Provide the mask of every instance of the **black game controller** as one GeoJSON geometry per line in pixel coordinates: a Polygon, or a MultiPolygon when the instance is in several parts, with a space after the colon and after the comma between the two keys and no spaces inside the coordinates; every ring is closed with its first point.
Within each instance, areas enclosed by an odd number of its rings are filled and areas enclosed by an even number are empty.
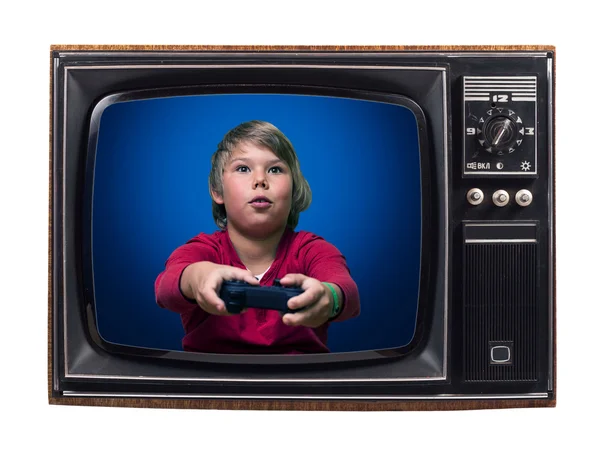
{"type": "Polygon", "coordinates": [[[294,310],[290,310],[287,305],[289,299],[305,292],[301,288],[285,287],[281,285],[279,279],[276,279],[274,286],[254,286],[248,283],[241,281],[224,281],[220,291],[220,297],[225,303],[228,312],[234,314],[239,314],[243,309],[248,307],[275,310],[284,314],[289,313],[299,312],[306,308],[301,308],[294,310]]]}

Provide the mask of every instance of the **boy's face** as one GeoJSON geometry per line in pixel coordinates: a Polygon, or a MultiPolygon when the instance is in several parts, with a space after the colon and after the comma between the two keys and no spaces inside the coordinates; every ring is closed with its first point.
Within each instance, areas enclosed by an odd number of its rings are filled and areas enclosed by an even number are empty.
{"type": "Polygon", "coordinates": [[[251,236],[267,235],[283,228],[286,224],[290,212],[292,200],[293,181],[290,169],[288,165],[267,148],[249,143],[242,143],[233,150],[231,157],[225,166],[223,177],[223,196],[213,192],[213,199],[219,204],[224,204],[226,210],[228,224],[233,226],[242,233],[251,236]]]}

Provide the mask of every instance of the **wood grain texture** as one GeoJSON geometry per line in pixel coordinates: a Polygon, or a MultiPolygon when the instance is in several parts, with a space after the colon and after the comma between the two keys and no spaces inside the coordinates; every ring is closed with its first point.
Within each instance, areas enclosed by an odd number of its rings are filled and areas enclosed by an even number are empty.
{"type": "Polygon", "coordinates": [[[328,411],[425,411],[448,410],[474,410],[549,407],[555,407],[557,401],[541,400],[468,400],[426,401],[364,401],[360,400],[352,401],[326,400],[317,401],[271,400],[223,400],[197,399],[199,400],[179,399],[111,398],[86,398],[62,397],[50,399],[50,404],[113,407],[146,408],[195,409],[252,410],[271,410],[328,411]]]}
{"type": "Polygon", "coordinates": [[[349,45],[345,46],[332,46],[328,45],[310,46],[303,45],[287,46],[265,45],[230,45],[226,46],[204,45],[114,45],[66,44],[64,45],[51,45],[51,51],[163,51],[167,52],[174,51],[211,51],[215,52],[232,51],[265,51],[272,52],[309,51],[388,52],[411,51],[537,51],[555,51],[555,47],[550,45],[483,45],[473,46],[451,45],[414,45],[400,46],[394,45],[372,46],[349,45]]]}
{"type": "Polygon", "coordinates": [[[48,367],[47,371],[48,389],[48,396],[50,401],[52,401],[52,381],[53,359],[52,350],[53,352],[53,321],[52,317],[53,299],[53,264],[52,239],[53,235],[52,231],[53,227],[53,175],[53,126],[54,122],[53,115],[53,102],[54,98],[53,91],[54,79],[52,50],[50,53],[49,71],[50,75],[49,82],[49,91],[50,95],[49,102],[49,164],[49,197],[48,224],[48,331],[47,335],[48,347],[48,367]]]}
{"type": "MultiPolygon", "coordinates": [[[[48,388],[48,402],[52,405],[64,405],[108,407],[186,409],[259,410],[340,411],[416,411],[497,409],[520,408],[556,407],[557,378],[556,297],[556,282],[554,278],[553,310],[553,345],[554,365],[553,382],[554,398],[549,400],[483,400],[387,401],[294,400],[178,399],[57,397],[52,395],[53,345],[53,322],[52,309],[54,301],[53,286],[53,255],[52,250],[53,208],[53,164],[52,160],[53,140],[53,68],[54,52],[116,51],[197,52],[381,52],[504,52],[512,51],[531,52],[553,52],[553,125],[552,150],[555,154],[556,54],[556,48],[551,45],[413,45],[399,46],[393,45],[371,46],[352,45],[342,46],[321,45],[317,46],[235,45],[226,46],[204,45],[126,45],[59,44],[50,46],[49,113],[49,200],[48,223],[48,368],[47,372],[48,388]]],[[[556,168],[553,162],[553,186],[556,192],[556,168]]],[[[555,253],[555,236],[553,230],[552,247],[555,253]]],[[[554,224],[556,215],[554,206],[552,213],[554,224]]],[[[556,279],[556,263],[554,259],[553,266],[556,279]]]]}

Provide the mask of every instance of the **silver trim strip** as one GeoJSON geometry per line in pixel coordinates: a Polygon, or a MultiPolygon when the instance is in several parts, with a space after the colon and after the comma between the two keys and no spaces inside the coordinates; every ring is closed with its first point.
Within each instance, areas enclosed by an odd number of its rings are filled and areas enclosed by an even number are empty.
{"type": "Polygon", "coordinates": [[[554,152],[553,141],[554,134],[553,129],[554,118],[553,115],[553,91],[554,87],[553,76],[553,59],[548,58],[548,164],[548,183],[550,192],[548,196],[549,237],[548,241],[549,245],[548,279],[549,294],[549,345],[548,360],[549,358],[548,381],[548,390],[553,391],[554,367],[554,322],[553,315],[556,301],[554,295],[554,269],[555,259],[554,250],[555,246],[554,229],[554,201],[555,183],[553,165],[554,152]]]}
{"type": "Polygon", "coordinates": [[[485,227],[492,226],[490,227],[507,226],[511,226],[509,227],[518,226],[524,226],[533,227],[538,226],[534,223],[512,223],[508,222],[492,223],[470,223],[466,222],[467,226],[474,227],[472,226],[485,227]]]}
{"type": "Polygon", "coordinates": [[[472,84],[474,83],[465,84],[465,89],[490,89],[490,91],[507,89],[508,90],[517,90],[521,89],[526,90],[531,89],[535,89],[535,84],[502,84],[494,82],[490,83],[472,84]]]}
{"type": "Polygon", "coordinates": [[[538,172],[511,172],[491,171],[493,172],[487,171],[468,171],[462,173],[466,176],[469,175],[473,176],[474,175],[505,175],[526,176],[536,176],[538,172]]]}
{"type": "Polygon", "coordinates": [[[524,80],[522,81],[531,80],[535,80],[536,76],[478,76],[465,76],[465,79],[471,82],[483,81],[486,82],[491,80],[494,81],[499,81],[504,80],[513,81],[524,80]]]}
{"type": "Polygon", "coordinates": [[[490,80],[484,77],[469,78],[469,76],[465,76],[465,86],[469,88],[471,87],[492,86],[521,87],[527,87],[534,88],[536,83],[535,79],[530,79],[526,80],[522,79],[508,80],[490,80]]]}
{"type": "Polygon", "coordinates": [[[202,64],[176,65],[164,64],[162,65],[108,65],[104,66],[100,65],[96,66],[65,66],[65,69],[136,69],[163,69],[167,68],[190,69],[198,69],[202,68],[209,69],[236,68],[293,68],[346,69],[392,70],[397,69],[422,70],[429,70],[440,71],[444,69],[440,67],[424,67],[402,66],[376,66],[354,65],[337,65],[283,64],[265,64],[261,65],[255,64],[202,64]]]}
{"type": "Polygon", "coordinates": [[[65,212],[66,208],[66,183],[65,179],[67,176],[66,165],[67,161],[66,150],[67,128],[67,87],[68,73],[64,69],[64,82],[63,95],[64,99],[63,108],[63,128],[62,151],[62,212],[62,255],[63,259],[62,263],[63,281],[63,342],[65,375],[67,375],[69,360],[67,348],[67,285],[66,262],[67,248],[66,244],[67,240],[65,236],[66,230],[66,216],[65,212]]]}
{"type": "Polygon", "coordinates": [[[444,377],[414,377],[392,378],[364,378],[310,379],[295,378],[285,379],[273,379],[263,378],[259,379],[221,378],[223,377],[213,378],[174,377],[144,376],[125,376],[103,375],[69,374],[65,376],[69,378],[88,379],[121,380],[125,379],[130,380],[140,380],[147,381],[151,380],[162,381],[166,380],[170,381],[179,382],[183,381],[187,382],[192,381],[215,382],[238,382],[261,383],[335,383],[362,382],[366,383],[381,382],[405,382],[409,381],[413,382],[417,381],[422,382],[434,382],[447,380],[444,373],[444,377]]]}
{"type": "Polygon", "coordinates": [[[55,136],[55,128],[58,121],[58,104],[57,104],[59,89],[58,81],[59,73],[59,58],[53,59],[53,74],[52,103],[53,107],[52,111],[52,171],[49,172],[52,177],[52,192],[50,192],[52,200],[52,226],[50,231],[52,234],[52,240],[50,249],[52,253],[51,260],[51,264],[52,278],[51,282],[52,298],[52,324],[53,328],[52,337],[52,373],[54,390],[58,390],[60,385],[60,380],[59,361],[57,360],[58,350],[59,328],[58,317],[58,302],[54,292],[56,287],[56,296],[60,290],[54,270],[57,256],[54,251],[56,243],[57,229],[61,219],[57,215],[55,205],[56,201],[55,186],[58,180],[55,174],[57,156],[60,155],[60,146],[57,146],[57,140],[55,136]]]}
{"type": "Polygon", "coordinates": [[[466,239],[465,242],[466,244],[481,243],[535,243],[538,241],[535,239],[466,239]]]}
{"type": "Polygon", "coordinates": [[[495,400],[518,399],[545,399],[549,397],[548,393],[537,393],[513,395],[459,395],[447,394],[424,396],[411,395],[407,396],[387,396],[383,395],[349,396],[330,395],[324,396],[302,395],[218,395],[192,394],[147,394],[125,393],[80,392],[79,392],[64,391],[62,395],[73,397],[99,397],[122,398],[152,398],[175,399],[258,399],[285,400],[293,399],[298,400],[371,400],[404,401],[427,400],[495,400]]]}
{"type": "Polygon", "coordinates": [[[450,191],[449,176],[449,147],[448,122],[449,116],[447,103],[449,96],[447,92],[447,87],[449,84],[447,80],[447,74],[444,69],[442,72],[443,86],[443,124],[444,138],[443,147],[445,187],[444,194],[445,198],[444,225],[445,258],[444,279],[444,294],[443,345],[443,356],[442,377],[447,378],[448,360],[448,345],[449,341],[448,328],[448,316],[449,276],[449,256],[450,248],[449,237],[450,231],[449,218],[450,212],[449,197],[450,191]]]}
{"type": "Polygon", "coordinates": [[[467,88],[483,87],[487,87],[487,86],[496,88],[498,87],[523,88],[527,88],[531,89],[536,87],[534,82],[502,81],[493,81],[475,80],[471,80],[466,84],[467,88]]]}

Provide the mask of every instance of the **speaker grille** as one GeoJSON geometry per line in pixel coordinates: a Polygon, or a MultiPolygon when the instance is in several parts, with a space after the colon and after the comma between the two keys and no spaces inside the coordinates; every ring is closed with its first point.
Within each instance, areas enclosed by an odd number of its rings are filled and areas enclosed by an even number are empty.
{"type": "Polygon", "coordinates": [[[537,242],[520,243],[502,242],[504,243],[465,243],[464,278],[464,357],[465,380],[469,382],[502,381],[535,381],[537,377],[536,350],[537,264],[537,242]]]}

